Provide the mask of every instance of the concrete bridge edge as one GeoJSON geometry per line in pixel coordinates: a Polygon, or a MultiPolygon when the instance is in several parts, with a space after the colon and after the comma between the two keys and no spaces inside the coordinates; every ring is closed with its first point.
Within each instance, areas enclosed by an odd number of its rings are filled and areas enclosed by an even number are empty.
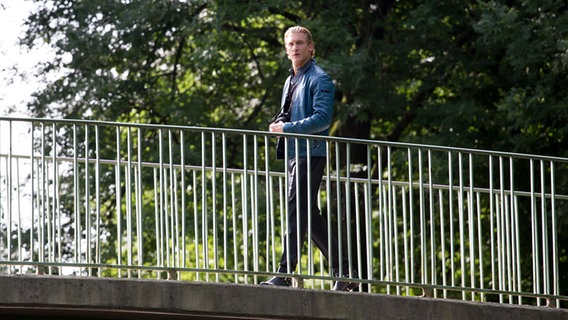
{"type": "Polygon", "coordinates": [[[568,310],[552,308],[450,300],[436,298],[406,297],[378,294],[337,292],[294,288],[276,288],[239,284],[227,284],[162,280],[99,278],[61,276],[0,275],[0,318],[43,317],[98,319],[309,319],[386,319],[422,320],[427,319],[491,320],[495,319],[552,320],[568,319],[568,310]]]}

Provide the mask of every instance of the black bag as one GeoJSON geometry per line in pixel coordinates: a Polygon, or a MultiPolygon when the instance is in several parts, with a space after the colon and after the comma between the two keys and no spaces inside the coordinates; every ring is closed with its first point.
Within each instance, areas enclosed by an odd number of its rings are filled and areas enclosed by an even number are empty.
{"type": "Polygon", "coordinates": [[[285,144],[284,137],[279,137],[277,142],[276,155],[276,159],[284,159],[285,157],[285,144]]]}
{"type": "MultiPolygon", "coordinates": [[[[282,108],[278,114],[271,121],[271,123],[282,121],[283,122],[289,122],[290,118],[291,110],[290,110],[292,99],[296,86],[296,82],[291,82],[286,98],[285,102],[282,108]]],[[[284,144],[285,142],[283,137],[279,137],[277,142],[276,159],[284,159],[284,151],[285,147],[284,144]]]]}

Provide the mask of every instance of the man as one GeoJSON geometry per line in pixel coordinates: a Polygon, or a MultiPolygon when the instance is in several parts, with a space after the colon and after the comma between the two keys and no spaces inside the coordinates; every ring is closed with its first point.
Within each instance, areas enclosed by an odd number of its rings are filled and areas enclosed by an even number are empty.
{"type": "MultiPolygon", "coordinates": [[[[326,221],[322,216],[317,205],[318,192],[326,162],[326,142],[319,140],[311,140],[307,151],[308,142],[304,139],[288,138],[287,156],[288,162],[288,193],[287,232],[285,236],[285,244],[278,272],[283,273],[292,273],[296,268],[302,248],[298,248],[298,236],[302,247],[308,226],[308,215],[311,216],[312,239],[331,266],[335,277],[348,276],[349,272],[346,262],[338,258],[338,245],[334,235],[328,244],[328,230],[326,221]],[[298,156],[296,157],[296,141],[298,145],[298,156]],[[310,195],[310,203],[308,203],[308,191],[310,195]],[[298,209],[300,221],[298,221],[298,209]]],[[[288,29],[284,36],[286,52],[289,59],[293,64],[285,84],[282,99],[282,109],[269,126],[269,131],[275,133],[295,133],[328,136],[332,118],[335,88],[331,79],[314,61],[315,48],[310,31],[304,27],[296,26],[288,29]]],[[[276,276],[267,281],[261,283],[261,285],[290,286],[291,282],[289,278],[276,276]]],[[[358,283],[339,281],[334,284],[333,290],[349,291],[357,287],[358,283]]],[[[283,153],[284,138],[279,138],[278,158],[285,157],[283,153]]]]}

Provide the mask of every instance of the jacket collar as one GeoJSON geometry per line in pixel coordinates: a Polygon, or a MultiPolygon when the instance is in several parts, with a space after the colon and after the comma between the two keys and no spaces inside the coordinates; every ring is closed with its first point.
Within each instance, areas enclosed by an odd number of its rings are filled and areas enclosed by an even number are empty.
{"type": "MultiPolygon", "coordinates": [[[[315,59],[312,58],[303,66],[299,68],[296,75],[301,75],[307,72],[315,63],[315,59]]],[[[290,76],[294,77],[294,69],[292,68],[289,69],[290,76]]]]}

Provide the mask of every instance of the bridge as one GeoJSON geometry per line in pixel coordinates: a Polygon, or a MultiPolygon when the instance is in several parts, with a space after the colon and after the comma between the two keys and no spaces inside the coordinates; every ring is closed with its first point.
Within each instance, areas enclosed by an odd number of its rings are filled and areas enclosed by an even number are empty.
{"type": "MultiPolygon", "coordinates": [[[[282,134],[289,142],[326,143],[328,159],[318,199],[307,199],[318,205],[330,228],[339,238],[341,256],[348,256],[350,281],[360,282],[359,292],[330,292],[334,280],[329,266],[310,241],[306,244],[299,267],[286,275],[294,279],[294,288],[263,288],[256,284],[275,274],[282,249],[288,245],[281,236],[288,226],[285,218],[287,177],[284,173],[283,162],[274,160],[275,137],[266,132],[231,129],[88,121],[14,118],[0,117],[0,260],[1,285],[0,310],[7,315],[92,313],[96,316],[130,317],[136,314],[182,317],[367,319],[388,310],[404,319],[451,318],[457,314],[462,318],[523,315],[523,319],[566,319],[566,289],[560,286],[565,270],[561,232],[568,198],[565,181],[568,159],[564,158],[436,146],[331,137],[315,142],[312,136],[282,134]],[[296,301],[295,308],[274,301],[296,301]]],[[[299,148],[299,143],[287,143],[286,148],[299,148]]]]}

